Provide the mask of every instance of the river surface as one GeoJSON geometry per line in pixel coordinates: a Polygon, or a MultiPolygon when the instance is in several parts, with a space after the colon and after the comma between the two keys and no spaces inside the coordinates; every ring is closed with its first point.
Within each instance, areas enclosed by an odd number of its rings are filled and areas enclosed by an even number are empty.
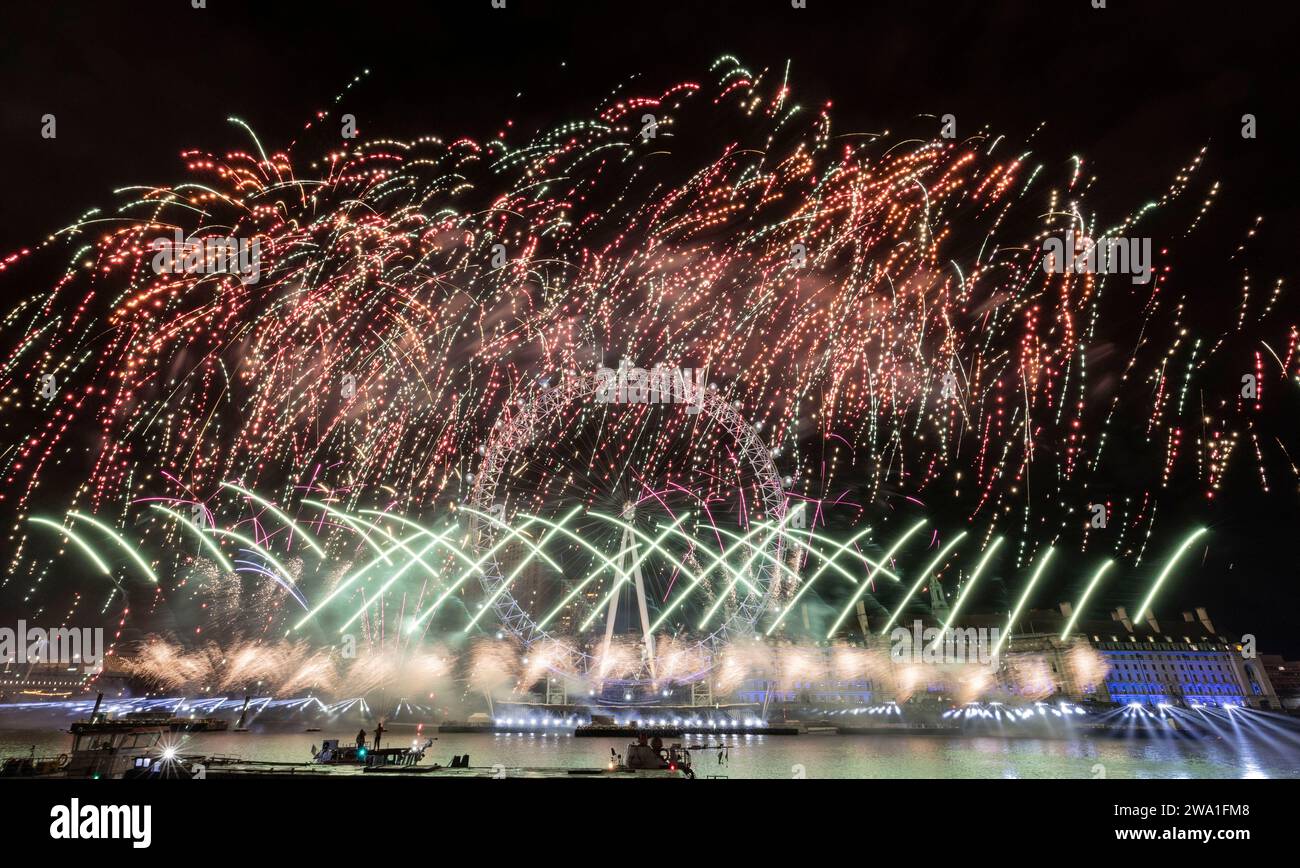
{"type": "MultiPolygon", "coordinates": [[[[684,744],[728,745],[720,763],[716,746],[692,752],[698,777],[717,775],[735,778],[1195,778],[1300,777],[1300,749],[1294,740],[1252,736],[1234,739],[1104,738],[1037,739],[971,736],[855,735],[790,735],[684,736],[684,744]]],[[[582,738],[556,733],[528,734],[429,733],[436,738],[423,763],[449,764],[452,755],[468,753],[472,766],[516,768],[592,768],[608,762],[611,748],[624,754],[628,739],[582,738]]],[[[175,734],[168,737],[187,755],[233,755],[249,761],[306,762],[325,737],[352,744],[356,730],[345,732],[276,731],[175,734]]],[[[71,736],[53,729],[0,729],[0,755],[57,754],[68,751],[71,736]]],[[[411,744],[415,737],[413,729],[393,730],[384,740],[384,747],[411,744]]]]}

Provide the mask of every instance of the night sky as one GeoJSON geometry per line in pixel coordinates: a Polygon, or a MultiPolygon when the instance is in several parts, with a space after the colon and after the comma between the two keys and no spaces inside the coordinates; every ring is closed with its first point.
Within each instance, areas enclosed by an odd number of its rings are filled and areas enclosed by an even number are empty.
{"type": "MultiPolygon", "coordinates": [[[[202,11],[186,0],[118,2],[29,4],[6,11],[0,38],[0,131],[4,144],[0,255],[34,244],[95,205],[109,208],[116,186],[176,180],[183,172],[180,150],[245,148],[248,138],[225,118],[242,117],[270,147],[282,147],[363,69],[370,72],[348,97],[363,138],[491,137],[507,117],[521,130],[587,112],[627,78],[639,74],[650,89],[707,73],[709,62],[728,52],[752,67],[780,69],[789,61],[798,97],[809,102],[832,101],[839,130],[903,129],[919,114],[954,113],[963,132],[986,126],[1019,142],[1033,135],[1037,159],[1062,163],[1081,153],[1105,190],[1098,198],[1129,209],[1162,193],[1177,170],[1208,145],[1204,175],[1222,182],[1206,235],[1227,248],[1261,215],[1265,218],[1251,250],[1252,285],[1261,292],[1284,277],[1283,321],[1297,323],[1294,278],[1297,220],[1295,50],[1299,12],[1292,4],[1109,1],[1107,10],[1092,10],[1089,0],[809,3],[794,10],[786,0],[742,3],[690,2],[551,3],[509,0],[507,10],[491,10],[489,0],[412,3],[244,3],[210,0],[202,11]],[[57,115],[58,139],[41,139],[40,117],[57,115]],[[1258,139],[1241,138],[1241,116],[1257,116],[1258,139]]],[[[1205,504],[1196,485],[1172,492],[1145,568],[1154,567],[1182,528],[1201,523],[1211,528],[1211,546],[1196,549],[1156,608],[1163,614],[1202,604],[1227,631],[1257,634],[1262,651],[1300,654],[1297,480],[1275,464],[1271,493],[1263,495],[1248,462],[1237,466],[1216,504],[1205,504]]],[[[1206,258],[1188,301],[1193,322],[1203,296],[1206,318],[1217,317],[1239,292],[1240,270],[1217,251],[1206,258]]],[[[1271,403],[1261,424],[1300,462],[1296,386],[1271,403]]],[[[1131,591],[1101,592],[1094,607],[1135,606],[1131,591]]],[[[1119,460],[1107,493],[1122,496],[1127,477],[1119,460]]],[[[5,307],[23,282],[0,279],[5,307]]],[[[1135,445],[1128,459],[1137,468],[1154,459],[1135,445]]],[[[0,599],[0,609],[22,615],[12,599],[0,599]]],[[[1224,389],[1232,389],[1238,374],[1223,370],[1224,389]]]]}

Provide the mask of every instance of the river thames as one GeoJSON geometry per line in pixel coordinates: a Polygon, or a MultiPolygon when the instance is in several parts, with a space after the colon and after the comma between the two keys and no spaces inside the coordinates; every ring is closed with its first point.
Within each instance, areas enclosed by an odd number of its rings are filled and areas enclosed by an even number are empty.
{"type": "MultiPolygon", "coordinates": [[[[1300,778],[1300,753],[1292,746],[1249,735],[1235,740],[1224,738],[1091,738],[1049,739],[970,736],[843,735],[836,734],[785,736],[754,735],[682,737],[686,746],[709,745],[692,753],[697,776],[770,779],[809,778],[1064,778],[1159,779],[1182,778],[1300,778]]],[[[511,769],[549,767],[565,769],[598,767],[608,761],[611,748],[621,754],[628,748],[626,738],[580,738],[558,733],[433,733],[422,738],[435,738],[422,764],[448,764],[453,755],[468,754],[474,767],[511,769]]],[[[318,732],[282,731],[175,734],[167,738],[185,755],[227,755],[247,760],[303,763],[311,760],[311,748],[327,737],[350,743],[357,737],[354,730],[318,732]]],[[[55,755],[68,751],[70,735],[53,729],[0,729],[0,755],[55,755]]],[[[386,748],[415,742],[412,730],[397,730],[383,739],[386,748]]]]}

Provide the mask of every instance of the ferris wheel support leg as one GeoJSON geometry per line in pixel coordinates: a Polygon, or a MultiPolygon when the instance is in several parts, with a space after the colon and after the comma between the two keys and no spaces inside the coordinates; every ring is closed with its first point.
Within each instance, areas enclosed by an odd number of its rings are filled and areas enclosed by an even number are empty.
{"type": "MultiPolygon", "coordinates": [[[[601,669],[606,670],[609,664],[609,655],[620,593],[611,594],[608,607],[605,634],[602,646],[601,661],[601,669]]],[[[623,564],[620,558],[618,581],[622,582],[623,576],[622,570],[623,564]]]]}
{"type": "MultiPolygon", "coordinates": [[[[617,565],[618,575],[617,582],[621,584],[628,577],[627,568],[630,559],[633,565],[631,570],[643,633],[646,657],[652,681],[657,680],[653,634],[651,629],[643,576],[640,565],[640,558],[636,557],[637,542],[630,530],[625,527],[620,544],[620,553],[617,565]]],[[[617,608],[620,594],[616,593],[611,596],[608,608],[604,642],[602,648],[602,660],[607,660],[614,630],[617,608]]]]}
{"type": "Polygon", "coordinates": [[[635,588],[638,600],[639,611],[643,632],[648,664],[652,680],[657,682],[655,649],[653,634],[651,630],[646,597],[640,564],[638,562],[634,568],[635,588]]]}

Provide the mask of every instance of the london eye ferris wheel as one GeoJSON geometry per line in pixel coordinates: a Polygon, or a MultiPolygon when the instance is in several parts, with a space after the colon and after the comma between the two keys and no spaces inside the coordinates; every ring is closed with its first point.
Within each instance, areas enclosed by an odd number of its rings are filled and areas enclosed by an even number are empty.
{"type": "Polygon", "coordinates": [[[571,375],[514,406],[499,419],[482,448],[468,503],[473,554],[481,565],[478,616],[494,615],[526,648],[550,655],[552,671],[600,685],[685,683],[703,677],[710,669],[713,650],[729,639],[754,636],[760,616],[790,589],[796,577],[785,563],[788,502],[767,445],[733,402],[686,372],[659,370],[639,380],[621,367],[616,385],[611,371],[571,375]]]}

